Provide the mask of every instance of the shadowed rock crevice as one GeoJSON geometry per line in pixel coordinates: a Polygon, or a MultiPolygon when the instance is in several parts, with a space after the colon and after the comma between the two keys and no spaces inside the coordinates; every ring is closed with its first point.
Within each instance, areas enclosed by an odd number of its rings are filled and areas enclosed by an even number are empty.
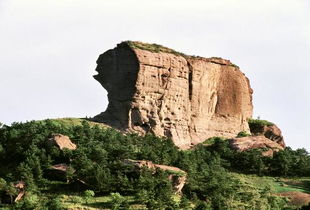
{"type": "Polygon", "coordinates": [[[108,92],[109,105],[106,111],[94,117],[94,121],[103,122],[122,131],[133,132],[141,134],[152,133],[158,136],[169,136],[177,146],[184,149],[201,142],[212,136],[234,137],[241,131],[249,131],[247,120],[252,117],[252,90],[247,79],[237,66],[222,58],[206,58],[189,56],[159,45],[128,41],[117,45],[117,47],[102,54],[97,61],[97,69],[98,75],[94,76],[108,92]]]}
{"type": "Polygon", "coordinates": [[[136,91],[135,85],[139,69],[138,61],[136,55],[132,49],[125,43],[121,43],[115,49],[107,51],[98,57],[96,71],[99,73],[93,77],[107,90],[109,103],[106,111],[94,117],[94,121],[103,122],[109,125],[118,129],[124,128],[128,126],[128,113],[130,109],[130,104],[133,96],[136,91]]]}
{"type": "Polygon", "coordinates": [[[192,96],[193,86],[192,82],[193,78],[192,68],[190,64],[188,63],[189,72],[188,77],[188,87],[189,91],[188,96],[189,94],[189,99],[191,102],[192,96]]]}

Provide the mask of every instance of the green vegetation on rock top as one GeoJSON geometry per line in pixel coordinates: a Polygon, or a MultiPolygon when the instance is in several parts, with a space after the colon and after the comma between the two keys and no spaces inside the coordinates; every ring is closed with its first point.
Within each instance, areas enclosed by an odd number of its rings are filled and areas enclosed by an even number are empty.
{"type": "MultiPolygon", "coordinates": [[[[118,46],[127,45],[131,48],[134,49],[139,49],[148,51],[156,53],[160,53],[160,52],[164,53],[168,53],[173,54],[177,56],[181,56],[185,58],[203,58],[199,56],[189,55],[183,53],[161,45],[153,43],[146,43],[138,41],[124,41],[119,44],[118,45],[118,46]]],[[[216,59],[220,60],[224,59],[220,57],[212,57],[208,59],[216,59]]],[[[239,69],[239,66],[236,65],[232,63],[229,64],[229,65],[239,69]]]]}
{"type": "Polygon", "coordinates": [[[256,126],[271,126],[275,124],[266,120],[254,119],[249,119],[248,124],[249,122],[250,127],[251,125],[256,126]]]}
{"type": "Polygon", "coordinates": [[[55,125],[62,127],[67,127],[82,126],[83,122],[85,123],[86,121],[91,127],[96,126],[98,126],[104,128],[108,128],[109,126],[103,123],[93,122],[95,121],[90,121],[89,119],[83,118],[72,118],[66,117],[68,118],[63,118],[49,119],[36,121],[36,122],[40,122],[44,124],[48,122],[48,123],[52,123],[55,125]]]}
{"type": "Polygon", "coordinates": [[[158,53],[161,52],[166,53],[170,53],[178,56],[187,57],[192,57],[190,56],[185,54],[174,50],[170,48],[157,44],[153,44],[141,42],[135,41],[125,41],[120,44],[127,43],[131,48],[136,49],[134,48],[145,50],[152,52],[158,53]]]}

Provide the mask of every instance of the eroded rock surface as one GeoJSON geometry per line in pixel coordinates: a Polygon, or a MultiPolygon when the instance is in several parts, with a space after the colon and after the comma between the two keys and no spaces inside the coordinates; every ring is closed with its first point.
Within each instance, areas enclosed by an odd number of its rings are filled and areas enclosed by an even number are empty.
{"type": "Polygon", "coordinates": [[[94,76],[108,92],[109,105],[106,111],[94,117],[95,121],[103,122],[111,126],[121,130],[143,134],[149,132],[159,136],[170,137],[178,147],[185,149],[206,139],[213,136],[234,137],[241,131],[250,132],[247,121],[252,115],[252,91],[249,81],[239,68],[227,60],[219,58],[207,58],[188,56],[158,45],[151,45],[138,42],[123,42],[113,49],[107,51],[98,57],[96,70],[99,74],[94,76]]]}

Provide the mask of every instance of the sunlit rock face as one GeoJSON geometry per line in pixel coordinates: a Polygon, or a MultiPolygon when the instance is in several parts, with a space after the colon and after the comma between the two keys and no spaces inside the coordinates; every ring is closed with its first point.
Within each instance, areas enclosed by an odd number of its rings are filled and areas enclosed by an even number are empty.
{"type": "Polygon", "coordinates": [[[263,156],[269,156],[269,157],[273,156],[273,153],[284,149],[285,146],[283,146],[279,144],[275,141],[273,141],[269,139],[264,136],[249,136],[245,137],[235,138],[229,139],[229,143],[231,148],[241,152],[254,149],[265,149],[262,153],[263,156]]]}
{"type": "Polygon", "coordinates": [[[137,42],[123,42],[113,49],[107,51],[98,57],[96,70],[99,74],[94,76],[108,92],[109,105],[106,111],[94,117],[96,121],[103,122],[123,131],[135,132],[140,134],[151,133],[156,135],[169,137],[179,147],[184,149],[201,142],[212,136],[234,137],[241,131],[250,132],[247,121],[252,115],[252,91],[249,81],[239,68],[228,60],[217,58],[204,58],[185,55],[165,47],[137,42]]]}

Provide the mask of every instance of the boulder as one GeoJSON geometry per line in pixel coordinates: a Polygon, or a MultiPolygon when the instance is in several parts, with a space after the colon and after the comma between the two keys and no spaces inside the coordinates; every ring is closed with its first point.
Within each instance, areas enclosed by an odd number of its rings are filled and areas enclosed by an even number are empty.
{"type": "Polygon", "coordinates": [[[252,149],[264,149],[267,150],[262,153],[265,156],[272,156],[274,151],[284,150],[283,149],[283,147],[279,144],[263,136],[249,136],[245,137],[235,138],[229,140],[230,147],[240,152],[245,151],[252,149]]]}
{"type": "Polygon", "coordinates": [[[250,130],[252,135],[256,135],[254,136],[260,135],[264,136],[269,139],[279,144],[283,147],[285,147],[285,143],[280,128],[273,123],[269,122],[265,120],[250,120],[249,123],[250,130]]]}
{"type": "Polygon", "coordinates": [[[77,148],[76,144],[75,144],[71,141],[69,137],[61,134],[54,134],[49,140],[49,141],[52,145],[56,145],[58,147],[62,150],[65,148],[71,150],[75,150],[77,148]]]}
{"type": "Polygon", "coordinates": [[[127,159],[123,161],[125,164],[132,165],[136,166],[138,169],[145,167],[151,170],[155,173],[156,171],[156,169],[160,169],[164,171],[168,171],[170,174],[168,178],[171,182],[172,181],[173,186],[176,193],[181,193],[182,189],[184,186],[186,182],[186,178],[187,174],[186,172],[176,167],[170,166],[165,165],[155,164],[151,161],[143,160],[135,160],[127,159]]]}
{"type": "Polygon", "coordinates": [[[75,170],[65,163],[59,163],[61,164],[56,164],[51,166],[45,173],[45,177],[51,180],[64,181],[68,182],[70,181],[67,176],[67,173],[69,169],[72,170],[72,174],[73,172],[74,174],[75,170]]]}
{"type": "Polygon", "coordinates": [[[248,78],[240,71],[239,67],[227,60],[220,58],[205,58],[185,55],[168,48],[159,45],[128,41],[120,44],[115,48],[107,51],[98,57],[96,70],[98,74],[93,77],[108,91],[109,104],[106,111],[94,117],[94,121],[105,123],[117,129],[129,132],[135,132],[143,135],[147,133],[169,137],[180,148],[185,149],[202,142],[206,139],[213,136],[234,137],[241,131],[250,132],[247,121],[252,115],[252,91],[248,78]]]}

